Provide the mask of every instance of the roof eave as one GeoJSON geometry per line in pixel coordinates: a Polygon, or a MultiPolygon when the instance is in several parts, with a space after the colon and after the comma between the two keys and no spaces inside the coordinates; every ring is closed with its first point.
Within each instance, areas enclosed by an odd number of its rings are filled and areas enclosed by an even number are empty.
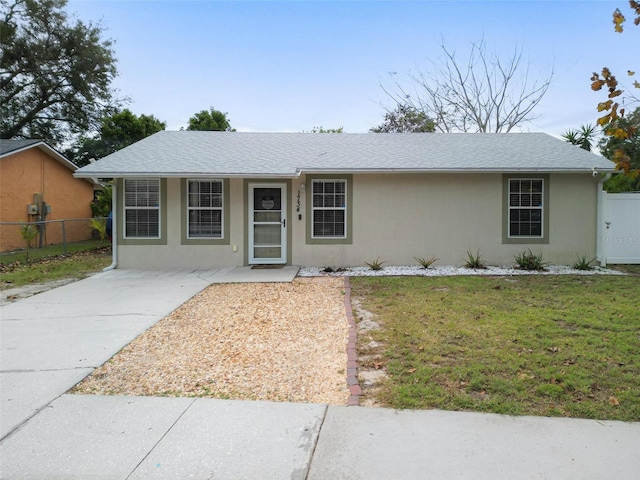
{"type": "Polygon", "coordinates": [[[596,166],[591,168],[507,168],[470,168],[448,169],[444,168],[428,169],[401,169],[395,168],[381,169],[377,168],[369,169],[302,169],[299,173],[316,174],[330,174],[334,173],[353,174],[359,173],[372,174],[399,173],[502,173],[525,172],[554,173],[591,173],[595,170],[599,172],[608,173],[612,173],[616,171],[615,167],[605,168],[596,166]]]}
{"type": "Polygon", "coordinates": [[[142,177],[167,178],[209,178],[213,176],[220,178],[256,178],[264,179],[273,178],[277,179],[298,178],[303,174],[357,174],[420,173],[512,173],[519,172],[554,173],[591,173],[595,170],[604,173],[612,173],[616,171],[615,167],[605,168],[599,167],[591,168],[521,168],[471,168],[449,169],[444,168],[432,169],[373,168],[359,169],[350,168],[338,169],[319,169],[307,168],[299,169],[294,173],[240,173],[218,172],[97,172],[77,172],[73,175],[78,178],[138,178],[142,177]]]}
{"type": "Polygon", "coordinates": [[[48,154],[60,163],[68,168],[72,171],[75,172],[79,167],[65,157],[56,150],[50,146],[44,141],[38,140],[33,143],[0,155],[0,158],[3,158],[7,156],[16,154],[33,148],[37,148],[44,152],[48,154]]]}
{"type": "Polygon", "coordinates": [[[73,175],[78,178],[139,178],[143,177],[164,178],[209,178],[213,177],[220,178],[261,178],[259,179],[272,178],[282,179],[291,178],[296,178],[300,176],[300,172],[292,173],[253,173],[249,174],[245,173],[204,172],[109,172],[97,172],[77,172],[73,175]]]}
{"type": "Polygon", "coordinates": [[[45,143],[41,140],[33,140],[33,143],[24,145],[24,146],[5,152],[1,154],[0,153],[0,158],[3,158],[10,155],[16,154],[34,147],[45,143]]]}

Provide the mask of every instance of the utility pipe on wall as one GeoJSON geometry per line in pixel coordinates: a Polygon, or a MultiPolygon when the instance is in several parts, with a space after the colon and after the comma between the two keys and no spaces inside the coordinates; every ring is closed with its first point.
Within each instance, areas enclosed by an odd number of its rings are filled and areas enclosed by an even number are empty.
{"type": "Polygon", "coordinates": [[[606,252],[603,253],[604,248],[603,235],[605,218],[604,220],[604,204],[607,192],[604,191],[603,185],[611,176],[610,172],[599,179],[597,186],[597,231],[596,258],[601,267],[606,267],[607,261],[606,252]]]}
{"type": "Polygon", "coordinates": [[[117,218],[117,210],[116,206],[117,202],[117,191],[116,182],[113,182],[112,187],[112,206],[111,210],[112,216],[112,264],[102,270],[107,271],[115,269],[117,266],[117,227],[118,223],[117,218]]]}

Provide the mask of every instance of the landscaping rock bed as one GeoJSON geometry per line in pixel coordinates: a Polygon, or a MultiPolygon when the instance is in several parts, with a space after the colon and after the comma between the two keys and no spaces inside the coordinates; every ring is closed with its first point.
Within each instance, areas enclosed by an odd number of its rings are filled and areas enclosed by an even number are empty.
{"type": "Polygon", "coordinates": [[[559,274],[576,275],[593,275],[597,274],[616,275],[626,274],[617,270],[599,267],[594,267],[588,270],[580,270],[562,265],[546,265],[542,271],[534,271],[519,269],[513,266],[488,266],[483,269],[476,269],[448,265],[444,266],[433,266],[426,269],[420,266],[384,266],[379,270],[374,270],[366,266],[360,266],[336,269],[319,267],[302,267],[298,273],[298,277],[316,277],[367,276],[440,276],[473,275],[501,276],[516,275],[555,275],[559,274]]]}

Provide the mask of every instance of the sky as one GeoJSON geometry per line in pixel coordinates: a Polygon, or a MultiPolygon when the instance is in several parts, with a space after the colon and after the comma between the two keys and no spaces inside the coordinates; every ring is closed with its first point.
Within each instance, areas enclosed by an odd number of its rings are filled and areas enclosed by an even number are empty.
{"type": "Polygon", "coordinates": [[[596,122],[596,104],[605,99],[605,93],[590,91],[590,76],[607,65],[620,80],[630,84],[625,74],[629,69],[640,68],[640,30],[629,21],[623,34],[614,33],[610,16],[617,6],[630,18],[628,1],[477,1],[341,1],[87,0],[69,0],[66,12],[82,20],[103,25],[103,37],[113,39],[119,74],[113,83],[121,96],[131,99],[127,107],[134,113],[152,115],[166,123],[168,131],[186,127],[192,114],[211,107],[226,112],[233,128],[243,132],[303,132],[317,127],[342,128],[349,133],[362,133],[382,123],[385,110],[394,104],[381,87],[392,88],[394,80],[410,87],[409,75],[421,72],[427,75],[442,58],[442,44],[465,60],[472,43],[484,40],[488,52],[505,59],[521,48],[523,68],[528,68],[528,82],[542,81],[554,70],[552,86],[533,114],[538,117],[520,127],[519,131],[545,132],[558,136],[570,129],[596,122]]]}

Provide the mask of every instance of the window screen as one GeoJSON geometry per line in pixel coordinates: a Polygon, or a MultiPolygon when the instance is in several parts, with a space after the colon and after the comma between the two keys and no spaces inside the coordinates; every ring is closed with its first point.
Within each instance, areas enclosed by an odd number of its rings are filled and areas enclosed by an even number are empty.
{"type": "Polygon", "coordinates": [[[188,197],[187,206],[188,213],[187,232],[187,238],[222,238],[223,226],[223,184],[222,180],[189,180],[187,192],[188,197]]]}
{"type": "Polygon", "coordinates": [[[543,193],[544,183],[543,179],[509,179],[509,237],[543,237],[543,193]]]}
{"type": "Polygon", "coordinates": [[[346,180],[312,180],[312,237],[317,238],[346,238],[346,180]]]}
{"type": "Polygon", "coordinates": [[[160,179],[124,179],[124,234],[125,238],[159,238],[160,186],[160,179]]]}

